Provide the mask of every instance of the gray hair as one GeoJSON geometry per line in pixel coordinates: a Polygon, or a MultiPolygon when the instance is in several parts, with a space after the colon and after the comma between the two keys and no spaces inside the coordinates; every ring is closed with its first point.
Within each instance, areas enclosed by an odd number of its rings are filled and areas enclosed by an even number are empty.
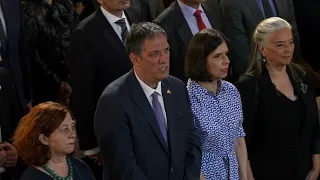
{"type": "Polygon", "coordinates": [[[130,32],[127,37],[126,42],[126,46],[128,54],[133,53],[138,54],[136,55],[141,55],[143,48],[144,41],[147,39],[152,39],[158,35],[160,34],[166,35],[165,31],[159,26],[153,23],[147,22],[141,22],[143,23],[133,24],[131,27],[130,32]]]}
{"type": "MultiPolygon", "coordinates": [[[[272,17],[262,21],[256,28],[253,34],[252,39],[252,56],[251,58],[249,67],[245,75],[254,76],[260,75],[262,71],[262,69],[264,65],[264,58],[258,47],[259,44],[264,47],[265,45],[265,41],[270,34],[280,30],[284,28],[287,28],[292,29],[291,25],[285,20],[281,18],[277,17],[272,17]]],[[[288,67],[293,77],[296,81],[300,81],[300,75],[304,75],[305,73],[302,67],[296,64],[292,63],[291,62],[288,66],[288,67]]]]}

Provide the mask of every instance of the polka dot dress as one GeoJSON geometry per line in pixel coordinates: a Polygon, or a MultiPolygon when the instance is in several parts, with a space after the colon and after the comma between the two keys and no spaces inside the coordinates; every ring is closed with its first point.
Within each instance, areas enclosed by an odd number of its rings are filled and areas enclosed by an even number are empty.
{"type": "Polygon", "coordinates": [[[200,142],[202,151],[202,159],[201,172],[203,173],[207,180],[239,180],[238,168],[238,164],[235,151],[236,141],[239,137],[244,137],[245,135],[242,125],[243,116],[242,115],[242,109],[240,95],[235,86],[228,82],[223,80],[218,81],[218,93],[216,94],[205,89],[196,82],[189,79],[187,87],[190,98],[194,121],[200,142]]]}

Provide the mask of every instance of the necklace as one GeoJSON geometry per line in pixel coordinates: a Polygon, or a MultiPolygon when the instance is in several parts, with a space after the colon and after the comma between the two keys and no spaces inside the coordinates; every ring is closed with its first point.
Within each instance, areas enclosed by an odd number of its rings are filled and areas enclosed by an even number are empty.
{"type": "Polygon", "coordinates": [[[284,83],[284,79],[285,80],[284,76],[280,77],[276,77],[271,75],[271,77],[272,77],[276,79],[280,80],[280,83],[284,83]]]}
{"type": "Polygon", "coordinates": [[[73,168],[71,162],[72,161],[68,158],[66,158],[68,166],[68,176],[64,177],[62,177],[58,175],[51,169],[46,165],[43,165],[43,169],[51,175],[54,179],[59,180],[70,180],[72,178],[73,174],[73,168]]]}

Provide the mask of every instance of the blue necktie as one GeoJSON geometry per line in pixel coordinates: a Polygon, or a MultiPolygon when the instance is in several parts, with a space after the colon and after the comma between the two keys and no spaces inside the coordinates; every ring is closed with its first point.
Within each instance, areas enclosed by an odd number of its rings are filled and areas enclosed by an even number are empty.
{"type": "Polygon", "coordinates": [[[274,17],[275,16],[272,10],[271,6],[269,2],[269,0],[262,0],[263,7],[265,16],[266,19],[272,17],[274,17]]]}
{"type": "Polygon", "coordinates": [[[167,129],[164,114],[161,106],[158,100],[158,93],[156,92],[155,91],[152,95],[152,102],[153,110],[155,115],[161,132],[164,139],[167,145],[167,129]]]}
{"type": "Polygon", "coordinates": [[[128,31],[125,19],[123,18],[124,19],[119,19],[118,21],[114,22],[121,27],[121,37],[124,44],[125,45],[128,32],[128,31]]]}

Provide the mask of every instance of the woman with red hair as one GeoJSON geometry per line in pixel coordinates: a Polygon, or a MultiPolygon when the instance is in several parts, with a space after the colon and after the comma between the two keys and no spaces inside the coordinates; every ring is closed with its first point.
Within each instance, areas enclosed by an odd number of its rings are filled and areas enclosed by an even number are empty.
{"type": "Polygon", "coordinates": [[[30,166],[24,173],[21,178],[21,180],[50,180],[54,179],[59,180],[93,180],[95,179],[89,167],[84,162],[79,159],[70,157],[74,150],[76,138],[75,123],[72,119],[69,110],[65,107],[57,103],[47,102],[35,106],[20,122],[17,128],[13,139],[13,143],[17,150],[19,156],[30,166]]]}

